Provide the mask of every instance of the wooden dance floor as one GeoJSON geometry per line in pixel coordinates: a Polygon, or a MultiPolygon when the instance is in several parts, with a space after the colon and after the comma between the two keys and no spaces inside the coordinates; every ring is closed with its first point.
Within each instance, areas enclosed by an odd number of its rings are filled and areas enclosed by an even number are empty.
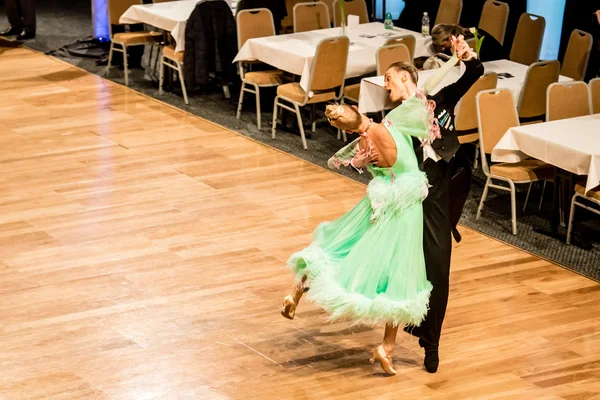
{"type": "Polygon", "coordinates": [[[422,351],[415,340],[402,332],[394,359],[400,374],[388,378],[368,362],[371,349],[383,339],[381,329],[350,328],[348,323],[327,324],[324,314],[308,303],[302,303],[296,320],[288,321],[279,315],[280,300],[291,286],[291,277],[283,267],[288,256],[309,243],[314,226],[348,211],[365,193],[364,186],[49,57],[23,48],[0,48],[0,165],[0,399],[417,399],[504,398],[527,399],[592,399],[600,392],[600,284],[464,228],[462,243],[455,246],[449,307],[442,341],[440,372],[431,376],[422,367],[422,351]]]}

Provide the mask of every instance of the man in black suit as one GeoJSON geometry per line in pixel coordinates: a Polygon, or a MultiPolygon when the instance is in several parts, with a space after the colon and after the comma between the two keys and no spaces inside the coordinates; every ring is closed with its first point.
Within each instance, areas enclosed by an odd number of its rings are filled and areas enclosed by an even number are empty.
{"type": "MultiPolygon", "coordinates": [[[[438,349],[442,326],[448,302],[450,265],[452,246],[452,234],[457,242],[461,239],[456,227],[470,189],[471,177],[470,162],[461,149],[454,125],[454,109],[459,101],[484,72],[483,66],[461,36],[457,39],[453,37],[453,46],[467,69],[457,82],[443,88],[433,96],[427,96],[429,100],[435,102],[435,115],[440,127],[441,138],[430,143],[424,143],[413,137],[413,141],[420,167],[426,174],[430,185],[429,194],[423,203],[424,225],[424,253],[426,265],[427,277],[433,286],[430,298],[429,311],[420,327],[407,327],[406,331],[419,338],[419,345],[425,349],[424,363],[428,372],[433,373],[437,371],[439,363],[438,349]]],[[[416,69],[409,63],[397,63],[392,65],[386,74],[386,88],[390,93],[390,99],[394,102],[408,99],[415,93],[418,76],[416,69]]]]}
{"type": "Polygon", "coordinates": [[[17,36],[16,40],[26,40],[35,38],[36,32],[36,23],[35,0],[6,0],[5,8],[10,26],[5,31],[0,32],[0,36],[17,36]]]}

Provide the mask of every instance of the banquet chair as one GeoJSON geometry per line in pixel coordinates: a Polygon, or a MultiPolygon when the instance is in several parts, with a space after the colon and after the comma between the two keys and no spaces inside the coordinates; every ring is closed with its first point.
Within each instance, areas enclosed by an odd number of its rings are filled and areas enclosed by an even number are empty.
{"type": "Polygon", "coordinates": [[[591,102],[589,89],[588,85],[583,82],[557,82],[550,85],[547,90],[546,121],[551,121],[577,117],[591,114],[591,102]]]}
{"type": "Polygon", "coordinates": [[[504,163],[488,164],[487,155],[492,153],[495,146],[510,128],[519,126],[519,121],[511,90],[507,89],[492,89],[477,93],[476,101],[482,169],[487,178],[476,216],[478,221],[490,188],[511,192],[511,212],[512,234],[517,235],[516,198],[516,191],[515,184],[529,183],[531,188],[531,182],[552,179],[554,171],[552,166],[539,160],[529,159],[514,163],[504,163]],[[494,180],[506,183],[509,187],[493,184],[494,180]]]}
{"type": "Polygon", "coordinates": [[[324,2],[307,2],[305,3],[300,3],[295,5],[293,11],[293,29],[294,33],[330,28],[330,19],[328,7],[324,2]]]}
{"type": "Polygon", "coordinates": [[[476,101],[476,97],[479,92],[496,88],[498,78],[496,73],[491,72],[485,74],[479,78],[463,96],[456,108],[454,124],[459,143],[461,144],[472,143],[475,147],[475,154],[473,162],[473,167],[475,170],[478,166],[479,140],[476,101]]]}
{"type": "Polygon", "coordinates": [[[394,37],[389,39],[385,42],[385,46],[391,45],[402,44],[406,45],[409,51],[410,55],[410,60],[411,64],[414,64],[414,59],[416,44],[416,39],[414,35],[401,35],[403,36],[394,37]]]}
{"type": "Polygon", "coordinates": [[[575,214],[575,207],[578,206],[594,213],[600,215],[600,185],[590,190],[586,193],[585,189],[586,187],[586,181],[585,180],[578,181],[575,186],[575,192],[572,198],[567,232],[566,243],[571,245],[571,240],[574,216],[575,214]],[[579,202],[580,199],[583,199],[598,206],[598,208],[592,207],[585,203],[579,202]]]}
{"type": "Polygon", "coordinates": [[[454,25],[459,24],[463,6],[463,0],[441,0],[436,17],[435,21],[434,26],[441,24],[445,24],[454,25]]]}
{"type": "Polygon", "coordinates": [[[333,25],[334,23],[334,4],[335,0],[319,0],[327,5],[329,13],[330,21],[330,25],[333,25]]]}
{"type": "MultiPolygon", "coordinates": [[[[359,16],[359,23],[364,24],[369,22],[368,12],[365,0],[344,0],[344,9],[346,21],[347,26],[347,21],[348,15],[354,15],[359,16]]],[[[333,6],[334,24],[335,28],[341,26],[342,20],[340,5],[340,0],[335,0],[333,6]]]]}
{"type": "Polygon", "coordinates": [[[538,61],[540,55],[545,28],[546,22],[544,17],[528,13],[524,13],[520,16],[509,57],[511,61],[523,64],[528,66],[538,61]]]}
{"type": "MultiPolygon", "coordinates": [[[[277,88],[277,95],[274,101],[272,132],[272,138],[275,139],[278,113],[278,107],[291,111],[296,114],[302,142],[304,149],[307,149],[307,145],[300,107],[333,101],[340,101],[343,95],[346,69],[350,42],[347,36],[322,39],[317,46],[310,70],[306,91],[296,82],[284,84],[277,88]]],[[[313,120],[313,132],[316,127],[313,120]]]]}
{"type": "MultiPolygon", "coordinates": [[[[399,43],[401,44],[387,45],[378,48],[376,55],[376,76],[383,76],[385,73],[393,63],[402,61],[411,63],[411,60],[409,50],[406,45],[399,43]]],[[[360,89],[361,83],[351,85],[344,87],[344,96],[342,100],[342,104],[346,99],[357,104],[359,101],[360,89]]],[[[346,140],[345,132],[338,130],[338,140],[341,133],[345,142],[346,140]]]]}
{"type": "Polygon", "coordinates": [[[553,83],[558,82],[559,78],[560,63],[555,60],[532,63],[528,69],[522,87],[517,104],[520,122],[523,123],[535,121],[541,122],[545,119],[547,89],[553,83]]]}
{"type": "Polygon", "coordinates": [[[164,46],[160,62],[159,89],[159,95],[162,95],[165,72],[165,66],[178,72],[184,100],[185,104],[189,104],[186,87],[183,70],[184,52],[176,52],[174,46],[164,46]]]}
{"type": "Polygon", "coordinates": [[[509,13],[509,5],[503,2],[492,0],[487,0],[484,5],[481,15],[478,27],[484,30],[494,37],[500,44],[503,44],[505,36],[509,13]]]}
{"type": "Polygon", "coordinates": [[[591,80],[590,79],[589,85],[592,101],[592,114],[596,114],[600,113],[600,78],[595,78],[591,80]]]}
{"type": "Polygon", "coordinates": [[[562,64],[561,75],[569,77],[576,81],[580,81],[584,80],[586,74],[593,41],[592,37],[589,33],[576,29],[571,33],[562,64]]]}
{"type": "MultiPolygon", "coordinates": [[[[256,60],[245,60],[239,62],[239,72],[242,82],[236,117],[240,119],[245,92],[253,93],[256,97],[257,126],[260,131],[261,128],[260,88],[278,86],[283,83],[283,71],[277,70],[269,70],[245,72],[244,64],[257,64],[256,60]]],[[[248,39],[272,36],[275,36],[275,31],[273,17],[271,11],[265,8],[249,9],[242,10],[237,14],[236,19],[239,51],[248,39]]]]}
{"type": "Polygon", "coordinates": [[[109,21],[111,28],[111,43],[109,53],[108,63],[104,75],[108,77],[112,62],[113,52],[117,51],[123,53],[124,71],[125,84],[127,87],[129,83],[128,70],[128,65],[127,48],[134,46],[143,46],[147,44],[156,44],[161,42],[164,37],[163,33],[145,31],[127,32],[112,34],[112,25],[120,25],[119,20],[123,13],[132,6],[140,4],[140,0],[107,0],[107,4],[109,16],[109,21]]]}
{"type": "Polygon", "coordinates": [[[311,2],[311,0],[285,0],[287,16],[282,19],[281,24],[281,32],[277,33],[291,33],[293,29],[294,23],[294,9],[296,5],[307,2],[311,2]]]}

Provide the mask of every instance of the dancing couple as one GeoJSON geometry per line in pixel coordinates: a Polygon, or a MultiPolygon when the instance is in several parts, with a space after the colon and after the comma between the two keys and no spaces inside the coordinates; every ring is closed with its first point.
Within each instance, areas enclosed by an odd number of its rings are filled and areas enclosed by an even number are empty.
{"type": "Polygon", "coordinates": [[[295,276],[295,290],[285,298],[281,312],[284,317],[293,319],[300,300],[306,291],[308,298],[329,313],[331,320],[350,320],[357,324],[385,327],[383,343],[374,349],[371,361],[379,360],[385,373],[395,374],[392,359],[397,331],[401,327],[419,338],[419,345],[425,349],[425,368],[432,373],[436,372],[439,364],[438,349],[441,328],[447,306],[452,233],[460,240],[456,227],[469,190],[471,176],[470,164],[462,154],[453,124],[454,108],[460,99],[483,73],[483,66],[461,36],[452,38],[453,57],[427,80],[422,90],[417,88],[418,73],[412,65],[402,62],[393,64],[385,73],[385,86],[392,102],[403,102],[388,114],[381,124],[375,123],[352,107],[341,105],[327,105],[326,115],[333,126],[361,135],[357,139],[336,153],[328,162],[330,167],[351,166],[361,172],[365,168],[374,176],[367,188],[367,194],[353,209],[334,221],[322,223],[315,229],[313,242],[307,248],[292,255],[287,263],[295,276]],[[458,81],[429,96],[450,69],[460,61],[465,63],[466,71],[458,81]]]}

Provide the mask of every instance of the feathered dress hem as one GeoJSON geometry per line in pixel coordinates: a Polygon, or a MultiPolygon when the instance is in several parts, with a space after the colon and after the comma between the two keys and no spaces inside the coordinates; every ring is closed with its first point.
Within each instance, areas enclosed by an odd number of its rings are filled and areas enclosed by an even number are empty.
{"type": "Polygon", "coordinates": [[[306,297],[328,313],[330,322],[352,320],[352,325],[383,326],[390,324],[394,326],[420,326],[428,310],[429,299],[432,287],[430,283],[410,300],[394,300],[384,294],[379,294],[372,298],[359,293],[349,291],[339,285],[334,278],[335,262],[317,243],[312,243],[309,247],[292,255],[288,261],[288,266],[293,272],[298,283],[305,274],[308,278],[310,288],[306,297]]]}

